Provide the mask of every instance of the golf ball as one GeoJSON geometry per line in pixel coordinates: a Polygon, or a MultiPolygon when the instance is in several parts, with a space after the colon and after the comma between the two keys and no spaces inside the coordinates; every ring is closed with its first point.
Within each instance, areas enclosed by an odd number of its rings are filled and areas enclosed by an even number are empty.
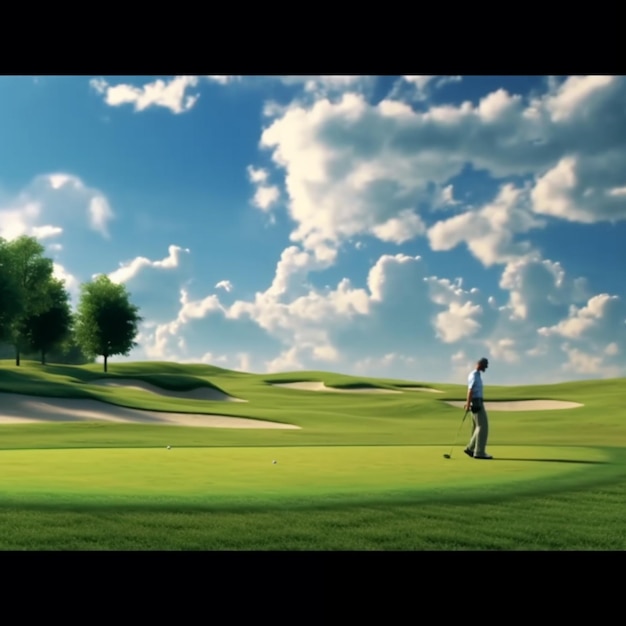
{"type": "Polygon", "coordinates": [[[275,460],[273,460],[272,463],[275,464],[278,462],[275,460]]]}
{"type": "Polygon", "coordinates": [[[168,450],[172,448],[171,447],[169,444],[167,447],[168,450]]]}

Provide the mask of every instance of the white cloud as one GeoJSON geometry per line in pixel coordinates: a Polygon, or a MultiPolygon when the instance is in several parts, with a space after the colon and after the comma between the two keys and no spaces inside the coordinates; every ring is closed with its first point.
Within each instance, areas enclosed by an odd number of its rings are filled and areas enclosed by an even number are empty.
{"type": "Polygon", "coordinates": [[[592,76],[570,76],[557,88],[555,93],[546,97],[546,108],[554,122],[564,122],[591,114],[606,88],[616,81],[616,77],[606,75],[592,76]]]}
{"type": "Polygon", "coordinates": [[[448,207],[460,205],[462,203],[454,198],[454,186],[451,184],[437,189],[436,194],[433,201],[433,208],[448,208],[448,207]]]}
{"type": "Polygon", "coordinates": [[[546,336],[557,335],[568,339],[591,338],[603,343],[615,339],[626,346],[626,308],[618,296],[606,294],[600,294],[590,298],[585,306],[580,308],[573,305],[570,308],[568,317],[549,327],[545,326],[538,329],[539,334],[546,336]]]}
{"type": "Polygon", "coordinates": [[[461,76],[412,75],[403,75],[394,85],[391,92],[388,97],[395,98],[408,99],[418,101],[426,101],[434,90],[452,82],[458,82],[462,80],[461,76]]]}
{"type": "MultiPolygon", "coordinates": [[[[446,250],[453,240],[466,241],[471,251],[486,264],[505,263],[532,251],[529,242],[514,240],[514,236],[547,225],[537,214],[587,221],[622,219],[625,215],[622,195],[610,192],[625,187],[622,165],[626,156],[626,124],[619,103],[626,93],[626,78],[614,77],[608,79],[568,80],[552,92],[528,101],[500,89],[471,104],[429,106],[423,111],[415,111],[401,102],[388,100],[371,105],[361,94],[345,93],[336,100],[321,97],[307,105],[299,102],[274,110],[274,118],[262,135],[261,146],[271,151],[273,161],[284,173],[289,212],[296,224],[290,238],[311,250],[321,245],[334,247],[342,240],[368,233],[387,237],[388,227],[404,211],[428,200],[436,207],[446,196],[433,196],[432,189],[444,189],[451,200],[451,182],[468,164],[496,180],[511,176],[526,177],[529,186],[502,182],[500,198],[477,213],[466,213],[431,227],[429,233],[432,244],[446,250]],[[551,117],[560,115],[558,125],[551,117]],[[464,233],[470,227],[471,237],[464,233]]],[[[426,76],[410,79],[421,85],[436,84],[426,76]]]]}
{"type": "Polygon", "coordinates": [[[266,212],[275,204],[276,204],[280,197],[280,192],[277,186],[265,187],[261,186],[255,191],[253,202],[255,206],[266,212]]]}
{"type": "Polygon", "coordinates": [[[211,81],[216,82],[222,85],[226,85],[230,83],[240,81],[242,77],[237,75],[208,75],[205,77],[211,81]]]}
{"type": "Polygon", "coordinates": [[[261,168],[256,168],[253,166],[248,166],[247,171],[250,181],[254,183],[263,183],[267,181],[269,174],[267,169],[261,168]]]}
{"type": "Polygon", "coordinates": [[[282,251],[280,260],[277,265],[274,279],[271,285],[267,291],[267,295],[276,298],[283,296],[288,297],[292,297],[297,294],[303,294],[303,289],[308,288],[304,280],[309,273],[313,270],[325,269],[331,263],[316,258],[308,252],[302,251],[296,246],[291,246],[282,251]]]}
{"type": "Polygon", "coordinates": [[[80,282],[74,275],[67,271],[65,267],[59,263],[53,262],[53,276],[58,279],[62,280],[70,296],[73,308],[77,306],[79,300],[80,290],[80,282]]]}
{"type": "Polygon", "coordinates": [[[151,261],[144,257],[137,257],[129,261],[120,264],[119,268],[108,275],[113,282],[120,283],[126,283],[137,277],[139,273],[147,268],[154,268],[166,270],[179,268],[182,262],[183,254],[190,254],[189,248],[184,248],[171,244],[168,248],[168,256],[161,260],[151,261]]]}
{"type": "Polygon", "coordinates": [[[198,76],[176,76],[167,81],[159,79],[139,87],[130,84],[122,83],[112,86],[102,78],[90,80],[90,84],[95,91],[104,96],[106,104],[113,107],[128,104],[134,105],[135,111],[142,111],[151,107],[162,107],[168,109],[176,115],[190,110],[197,102],[199,95],[187,95],[187,89],[198,86],[198,76]]]}
{"type": "MultiPolygon", "coordinates": [[[[359,82],[336,78],[331,95],[319,77],[285,77],[284,82],[303,85],[308,94],[285,106],[269,103],[266,110],[270,118],[259,143],[270,152],[273,166],[246,170],[257,195],[251,201],[268,213],[283,192],[286,207],[295,224],[270,285],[250,300],[238,300],[227,307],[216,294],[194,295],[177,287],[176,311],[145,331],[153,353],[218,358],[231,354],[262,354],[258,363],[275,371],[309,368],[325,362],[340,370],[356,367],[412,372],[414,376],[463,381],[476,358],[484,352],[495,360],[490,376],[515,378],[526,355],[542,360],[535,377],[565,366],[578,373],[586,367],[606,374],[626,347],[621,301],[605,294],[593,295],[585,280],[569,277],[561,264],[543,257],[530,238],[531,231],[551,225],[546,216],[591,223],[623,217],[625,141],[624,105],[626,78],[568,80],[554,84],[547,95],[526,100],[500,89],[474,103],[431,106],[426,99],[418,112],[402,101],[386,99],[375,105],[354,91],[359,82]],[[462,243],[486,267],[503,265],[499,293],[488,294],[431,273],[419,256],[383,255],[371,265],[364,287],[346,278],[325,289],[313,288],[310,275],[338,262],[341,244],[370,236],[387,243],[407,243],[426,234],[433,251],[451,250],[462,243]],[[495,196],[464,204],[464,170],[469,166],[499,188],[495,196]],[[428,207],[454,209],[457,214],[443,220],[428,207]],[[233,348],[224,339],[227,331],[237,335],[233,348]],[[246,346],[237,332],[242,327],[249,333],[246,346]]],[[[428,90],[453,77],[416,77],[402,82],[428,90]]]]}
{"type": "Polygon", "coordinates": [[[508,263],[528,255],[533,250],[530,241],[516,241],[515,236],[521,233],[528,233],[531,229],[545,226],[545,222],[533,216],[528,207],[528,190],[517,188],[510,183],[502,186],[493,202],[487,204],[475,211],[469,211],[437,222],[427,230],[431,248],[437,251],[451,250],[462,242],[466,243],[473,255],[487,267],[500,263],[508,263]]]}
{"type": "Polygon", "coordinates": [[[427,85],[433,81],[437,77],[433,75],[405,75],[401,77],[407,82],[415,86],[419,91],[423,91],[427,85]]]}
{"type": "Polygon", "coordinates": [[[168,248],[168,256],[160,260],[153,261],[145,257],[138,257],[120,264],[118,268],[107,275],[115,283],[125,284],[130,294],[132,301],[140,308],[142,317],[149,322],[162,324],[170,321],[176,315],[180,308],[180,291],[191,281],[190,249],[170,244],[168,248]]]}
{"type": "Polygon", "coordinates": [[[86,225],[104,237],[108,237],[108,225],[115,215],[105,195],[97,189],[88,186],[78,177],[67,173],[59,172],[50,174],[39,175],[32,179],[29,184],[12,197],[2,201],[0,205],[0,236],[10,240],[23,235],[33,236],[41,240],[57,237],[67,236],[68,232],[76,233],[77,226],[86,225]]]}
{"type": "Polygon", "coordinates": [[[265,363],[267,373],[276,373],[286,371],[293,371],[302,370],[303,368],[302,362],[298,360],[297,353],[297,348],[293,347],[283,352],[277,357],[265,363]]]}
{"type": "Polygon", "coordinates": [[[436,319],[437,336],[441,338],[444,343],[453,343],[472,335],[480,328],[480,324],[471,317],[482,312],[481,306],[473,305],[468,301],[462,305],[455,303],[451,303],[448,310],[437,314],[436,319]]]}
{"type": "Polygon", "coordinates": [[[232,291],[233,287],[232,283],[228,280],[223,280],[218,282],[215,286],[215,288],[221,288],[228,292],[232,291]]]}
{"type": "Polygon", "coordinates": [[[376,237],[382,241],[391,242],[398,244],[404,243],[413,239],[418,235],[424,234],[427,230],[423,221],[416,213],[409,209],[399,213],[397,217],[392,218],[382,224],[373,227],[371,231],[376,237]]]}
{"type": "Polygon", "coordinates": [[[623,376],[623,371],[618,367],[605,364],[602,354],[594,354],[585,352],[566,343],[561,349],[566,353],[568,360],[562,366],[563,371],[582,375],[586,377],[594,376],[592,377],[614,378],[623,376]]]}
{"type": "Polygon", "coordinates": [[[488,348],[491,360],[500,362],[513,364],[521,362],[521,349],[513,338],[502,338],[504,339],[490,340],[486,340],[486,344],[488,348]]]}
{"type": "Polygon", "coordinates": [[[256,168],[252,166],[248,166],[247,171],[249,179],[256,187],[252,202],[254,206],[261,209],[262,211],[267,212],[277,203],[280,198],[280,191],[278,187],[274,185],[267,185],[269,174],[268,169],[256,168]]]}
{"type": "Polygon", "coordinates": [[[302,86],[305,93],[312,94],[316,99],[327,95],[340,94],[346,92],[360,91],[371,87],[371,86],[376,77],[360,75],[286,75],[282,76],[270,77],[276,79],[286,85],[302,86]]]}
{"type": "Polygon", "coordinates": [[[10,241],[24,235],[34,235],[38,227],[35,223],[41,212],[41,204],[38,202],[21,201],[15,206],[0,207],[0,237],[10,241]]]}
{"type": "Polygon", "coordinates": [[[494,299],[459,279],[452,280],[429,275],[421,257],[383,255],[369,270],[366,288],[356,287],[345,277],[334,288],[316,289],[303,280],[316,269],[313,255],[292,247],[285,251],[273,284],[250,301],[240,300],[226,306],[215,293],[196,298],[181,288],[175,314],[157,323],[149,322],[142,329],[143,353],[151,358],[222,363],[226,367],[235,367],[237,354],[255,355],[260,371],[284,371],[304,369],[324,369],[414,379],[463,382],[476,357],[486,355],[492,359],[491,380],[508,381],[501,384],[517,384],[519,368],[525,357],[541,358],[542,369],[525,372],[525,380],[534,376],[538,384],[545,372],[550,370],[581,374],[580,354],[601,355],[605,360],[590,368],[599,375],[610,373],[618,364],[608,362],[626,349],[626,314],[609,310],[614,299],[591,298],[583,309],[602,321],[603,333],[568,336],[570,353],[565,351],[559,333],[542,334],[537,332],[544,320],[558,325],[572,301],[582,296],[579,283],[567,277],[558,263],[539,259],[526,259],[510,264],[503,273],[503,286],[511,295],[509,303],[498,307],[494,299]],[[291,269],[300,275],[292,285],[291,269]]]}
{"type": "Polygon", "coordinates": [[[40,240],[50,238],[59,235],[63,232],[63,228],[49,225],[39,226],[33,227],[31,232],[33,236],[40,240]]]}
{"type": "Polygon", "coordinates": [[[108,238],[109,234],[107,227],[109,221],[114,218],[114,214],[105,197],[97,196],[92,198],[89,205],[90,223],[92,228],[108,238]]]}
{"type": "Polygon", "coordinates": [[[603,158],[580,156],[570,156],[562,158],[553,168],[538,178],[537,183],[532,193],[533,209],[536,213],[548,215],[570,221],[589,224],[600,221],[611,221],[626,220],[626,204],[622,186],[625,180],[622,160],[626,157],[626,146],[619,158],[611,155],[603,158]]]}

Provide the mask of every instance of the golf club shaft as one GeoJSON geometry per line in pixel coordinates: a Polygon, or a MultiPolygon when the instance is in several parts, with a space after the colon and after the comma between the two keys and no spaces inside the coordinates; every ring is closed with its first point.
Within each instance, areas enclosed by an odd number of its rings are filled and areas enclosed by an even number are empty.
{"type": "Polygon", "coordinates": [[[450,450],[449,456],[451,457],[454,446],[455,446],[462,428],[464,422],[469,411],[467,410],[466,410],[460,425],[458,429],[453,443],[450,450]]]}

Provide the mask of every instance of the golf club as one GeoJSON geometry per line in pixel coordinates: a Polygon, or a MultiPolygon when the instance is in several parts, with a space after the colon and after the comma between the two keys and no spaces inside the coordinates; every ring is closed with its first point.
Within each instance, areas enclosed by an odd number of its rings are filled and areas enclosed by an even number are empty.
{"type": "Polygon", "coordinates": [[[455,445],[459,435],[464,422],[469,411],[467,410],[466,410],[458,430],[453,444],[452,445],[449,454],[444,454],[443,457],[450,460],[454,446],[455,445]]]}

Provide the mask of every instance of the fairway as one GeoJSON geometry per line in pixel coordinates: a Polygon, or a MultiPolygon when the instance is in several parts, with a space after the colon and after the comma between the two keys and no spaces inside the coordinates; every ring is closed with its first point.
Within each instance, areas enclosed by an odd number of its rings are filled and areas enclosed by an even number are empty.
{"type": "Polygon", "coordinates": [[[4,450],[0,456],[0,496],[7,501],[36,503],[96,503],[104,505],[171,503],[181,505],[232,507],[242,505],[262,507],[277,503],[316,504],[376,500],[382,497],[427,501],[444,496],[452,500],[460,496],[541,490],[548,480],[561,485],[594,478],[600,468],[611,463],[610,454],[600,449],[577,447],[550,447],[510,446],[498,448],[499,460],[477,463],[461,454],[458,459],[444,459],[439,446],[391,446],[323,447],[250,448],[191,448],[68,450],[4,450]]]}
{"type": "Polygon", "coordinates": [[[623,379],[538,386],[490,387],[491,425],[489,450],[493,460],[474,460],[463,453],[472,421],[461,421],[465,387],[424,381],[361,378],[321,371],[260,375],[207,366],[156,362],[114,363],[104,380],[98,365],[62,366],[24,362],[18,369],[5,360],[0,367],[0,549],[200,550],[543,549],[624,549],[626,540],[621,504],[626,488],[626,437],[624,432],[623,379]],[[487,522],[491,530],[487,537],[482,529],[487,522]]]}

